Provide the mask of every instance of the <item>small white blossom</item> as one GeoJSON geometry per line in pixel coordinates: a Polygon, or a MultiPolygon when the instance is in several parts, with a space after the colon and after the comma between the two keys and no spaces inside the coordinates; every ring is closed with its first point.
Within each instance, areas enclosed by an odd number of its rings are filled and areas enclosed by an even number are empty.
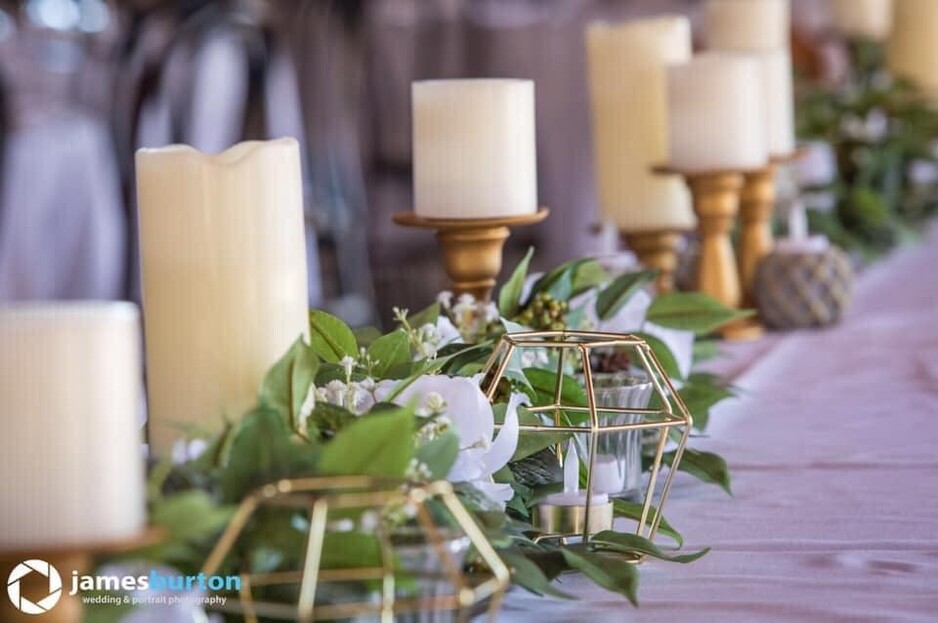
{"type": "Polygon", "coordinates": [[[448,309],[451,307],[453,298],[453,293],[449,290],[440,292],[437,296],[437,301],[444,309],[448,309]]]}
{"type": "Polygon", "coordinates": [[[409,480],[417,482],[424,482],[429,480],[432,478],[432,474],[427,464],[416,458],[412,458],[405,473],[405,477],[409,480]]]}
{"type": "Polygon", "coordinates": [[[346,379],[349,380],[351,376],[356,364],[355,360],[351,357],[345,356],[339,362],[343,369],[345,373],[346,379]]]}

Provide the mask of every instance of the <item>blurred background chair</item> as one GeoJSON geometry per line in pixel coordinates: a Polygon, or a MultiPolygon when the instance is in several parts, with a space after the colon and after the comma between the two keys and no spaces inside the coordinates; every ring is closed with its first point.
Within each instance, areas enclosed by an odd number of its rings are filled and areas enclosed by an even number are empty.
{"type": "MultiPolygon", "coordinates": [[[[312,305],[325,307],[356,325],[389,322],[391,304],[417,309],[428,304],[445,284],[433,235],[393,226],[391,214],[411,208],[410,82],[426,78],[515,77],[536,80],[540,203],[552,207],[553,217],[538,227],[517,231],[509,243],[505,265],[510,266],[532,244],[539,248],[534,265],[542,268],[576,256],[613,250],[615,241],[593,233],[597,220],[583,35],[586,22],[669,12],[683,12],[699,23],[699,0],[0,0],[0,158],[0,300],[39,298],[139,298],[133,157],[137,148],[183,142],[213,153],[242,140],[291,135],[300,141],[303,161],[312,305]]],[[[824,26],[814,0],[795,0],[796,48],[805,67],[817,74],[832,62],[815,33],[824,26]]]]}

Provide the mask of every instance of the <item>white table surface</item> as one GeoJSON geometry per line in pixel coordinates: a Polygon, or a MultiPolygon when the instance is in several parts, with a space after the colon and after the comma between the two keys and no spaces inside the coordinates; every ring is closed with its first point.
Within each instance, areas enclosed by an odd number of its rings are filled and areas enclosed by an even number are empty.
{"type": "Polygon", "coordinates": [[[932,228],[921,245],[902,250],[861,274],[853,306],[843,324],[830,330],[774,334],[755,343],[730,345],[728,358],[719,364],[745,392],[741,398],[723,403],[711,415],[710,437],[695,446],[722,453],[732,469],[734,497],[684,476],[678,482],[664,513],[685,536],[690,550],[710,545],[714,550],[700,561],[686,566],[651,561],[641,567],[640,609],[633,609],[624,599],[597,588],[578,575],[563,576],[560,587],[581,597],[574,602],[537,598],[517,589],[510,594],[498,621],[546,623],[556,621],[884,622],[938,621],[938,275],[938,228],[932,228]]]}

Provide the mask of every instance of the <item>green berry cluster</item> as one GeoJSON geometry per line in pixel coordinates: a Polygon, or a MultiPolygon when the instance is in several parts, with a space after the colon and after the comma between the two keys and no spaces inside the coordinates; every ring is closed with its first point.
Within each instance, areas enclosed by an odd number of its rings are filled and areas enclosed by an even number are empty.
{"type": "Polygon", "coordinates": [[[565,316],[569,310],[569,302],[557,300],[549,294],[544,292],[538,292],[516,319],[519,323],[537,330],[565,330],[567,326],[565,316]]]}

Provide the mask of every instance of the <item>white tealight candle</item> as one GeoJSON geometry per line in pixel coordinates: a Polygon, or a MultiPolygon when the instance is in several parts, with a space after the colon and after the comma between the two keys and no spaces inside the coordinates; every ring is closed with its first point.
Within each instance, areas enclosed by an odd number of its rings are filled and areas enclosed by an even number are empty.
{"type": "Polygon", "coordinates": [[[668,16],[632,21],[616,25],[597,23],[588,28],[587,41],[598,190],[603,217],[624,232],[691,229],[695,224],[688,188],[677,178],[655,175],[651,168],[667,160],[668,142],[666,64],[687,61],[691,55],[691,23],[684,17],[668,16]]]}
{"type": "Polygon", "coordinates": [[[712,50],[747,52],[764,52],[788,49],[790,44],[790,6],[788,0],[708,0],[705,9],[705,39],[708,48],[712,50]]]}
{"type": "Polygon", "coordinates": [[[413,158],[415,211],[420,217],[442,219],[482,219],[534,214],[537,210],[537,192],[534,82],[525,80],[497,79],[439,80],[415,82],[412,86],[413,126],[413,158]]]}
{"type": "Polygon", "coordinates": [[[789,156],[795,150],[794,104],[793,79],[791,57],[787,50],[759,53],[755,55],[760,65],[765,105],[764,109],[766,133],[769,155],[779,157],[789,156]]]}
{"type": "Polygon", "coordinates": [[[695,57],[687,63],[671,66],[668,71],[669,145],[669,163],[672,168],[687,172],[743,171],[763,167],[769,158],[765,128],[765,101],[759,63],[755,57],[732,54],[707,53],[695,57]]]}
{"type": "Polygon", "coordinates": [[[137,172],[146,337],[150,444],[157,453],[166,454],[187,426],[211,432],[221,429],[224,417],[236,419],[255,404],[258,388],[269,367],[284,354],[291,343],[308,332],[308,294],[299,147],[293,138],[273,141],[241,143],[218,155],[204,155],[189,147],[177,146],[137,152],[137,172]]]}
{"type": "Polygon", "coordinates": [[[128,303],[63,303],[0,307],[0,474],[0,551],[64,548],[105,544],[136,537],[142,530],[145,520],[143,459],[140,452],[142,437],[140,418],[142,379],[139,316],[136,307],[128,303]]]}
{"type": "Polygon", "coordinates": [[[830,8],[831,22],[834,29],[845,36],[865,38],[873,40],[882,40],[890,33],[892,22],[893,0],[829,0],[830,8]]]}
{"type": "Polygon", "coordinates": [[[596,506],[608,503],[609,499],[607,494],[595,494],[588,496],[586,491],[581,491],[579,487],[579,472],[580,462],[576,447],[571,443],[564,459],[564,492],[548,495],[543,500],[543,504],[554,506],[586,506],[588,498],[590,506],[596,506]]]}
{"type": "Polygon", "coordinates": [[[934,98],[938,99],[938,3],[934,0],[895,0],[893,18],[893,27],[888,43],[887,59],[889,67],[894,74],[911,80],[934,98]]]}

